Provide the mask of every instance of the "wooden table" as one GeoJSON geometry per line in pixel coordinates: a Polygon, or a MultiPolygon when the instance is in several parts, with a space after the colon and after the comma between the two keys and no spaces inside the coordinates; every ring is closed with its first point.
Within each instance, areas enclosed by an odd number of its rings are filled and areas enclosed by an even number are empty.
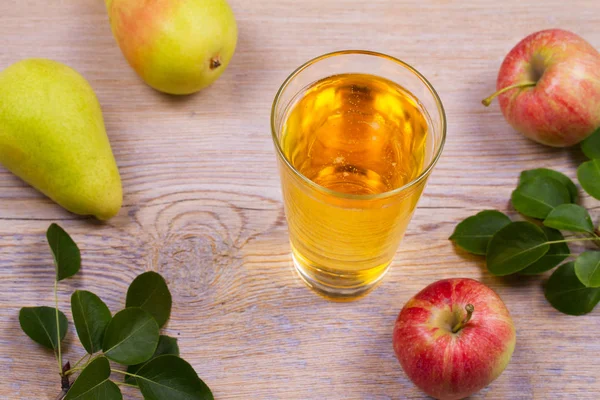
{"type": "MultiPolygon", "coordinates": [[[[489,276],[482,261],[457,250],[447,239],[460,220],[483,209],[496,208],[510,211],[508,200],[521,169],[550,166],[573,176],[581,158],[577,151],[549,149],[523,139],[506,124],[497,105],[485,110],[479,101],[494,90],[497,71],[505,54],[523,37],[538,29],[560,27],[575,31],[600,49],[600,3],[590,0],[433,1],[379,0],[230,0],[239,22],[239,48],[227,72],[214,86],[193,97],[175,98],[157,93],[142,83],[128,66],[112,38],[102,0],[3,0],[0,4],[0,70],[25,57],[48,57],[75,67],[91,82],[103,107],[108,132],[122,174],[125,197],[123,210],[106,225],[67,213],[5,170],[0,168],[0,362],[3,368],[0,399],[54,399],[59,390],[54,359],[21,333],[17,316],[21,306],[52,305],[53,266],[43,233],[54,220],[70,232],[83,251],[83,273],[59,285],[60,307],[70,317],[69,297],[74,289],[84,288],[100,295],[114,312],[123,307],[125,290],[134,277],[145,270],[155,270],[166,276],[174,296],[174,309],[166,333],[178,337],[182,353],[221,399],[424,399],[403,373],[392,351],[391,334],[398,311],[413,294],[437,278],[471,277],[490,285],[503,297],[515,320],[518,338],[512,362],[501,378],[472,398],[505,399],[597,399],[600,392],[600,309],[584,317],[570,317],[553,310],[544,299],[542,286],[546,278],[502,279],[489,276]],[[327,302],[306,288],[293,271],[269,122],[270,105],[280,84],[295,67],[316,55],[343,48],[363,48],[385,52],[409,62],[431,80],[445,103],[449,125],[447,145],[384,284],[367,297],[352,303],[327,302]]],[[[65,354],[72,361],[84,354],[70,325],[65,354]]],[[[585,204],[599,211],[598,203],[586,198],[585,204]]],[[[126,398],[138,398],[133,392],[125,391],[126,398]]]]}

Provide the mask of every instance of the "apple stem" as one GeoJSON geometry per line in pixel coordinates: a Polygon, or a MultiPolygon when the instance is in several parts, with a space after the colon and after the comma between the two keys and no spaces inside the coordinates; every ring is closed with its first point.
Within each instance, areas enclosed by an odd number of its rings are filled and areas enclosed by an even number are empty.
{"type": "Polygon", "coordinates": [[[538,83],[537,82],[531,81],[524,81],[526,82],[522,82],[515,84],[511,85],[499,90],[493,94],[482,101],[482,104],[486,107],[490,105],[494,98],[506,92],[507,91],[517,88],[521,88],[534,86],[538,83]]]}
{"type": "Polygon", "coordinates": [[[453,333],[456,333],[465,327],[467,323],[471,320],[472,315],[474,311],[474,307],[472,304],[468,304],[464,307],[467,313],[466,317],[461,321],[456,324],[452,330],[453,333]]]}

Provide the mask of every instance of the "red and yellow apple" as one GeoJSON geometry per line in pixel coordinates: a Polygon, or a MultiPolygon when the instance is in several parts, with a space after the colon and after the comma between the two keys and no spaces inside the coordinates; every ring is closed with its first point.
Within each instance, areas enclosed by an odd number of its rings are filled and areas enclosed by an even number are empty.
{"type": "Polygon", "coordinates": [[[555,147],[564,147],[577,144],[593,133],[600,125],[600,53],[590,44],[578,35],[558,28],[534,33],[521,40],[508,54],[501,65],[497,80],[497,92],[482,102],[488,106],[494,97],[499,96],[500,107],[506,119],[512,127],[527,137],[540,143],[555,147]]]}
{"type": "Polygon", "coordinates": [[[396,322],[393,335],[394,350],[404,371],[414,384],[429,395],[442,400],[462,399],[484,388],[499,376],[507,366],[514,350],[516,338],[515,329],[508,310],[501,299],[493,290],[481,283],[471,279],[462,278],[442,280],[429,285],[410,300],[401,311],[396,322]]]}
{"type": "Polygon", "coordinates": [[[184,95],[196,92],[213,83],[223,72],[228,65],[235,51],[237,40],[237,26],[233,13],[226,0],[105,0],[114,36],[129,64],[148,85],[160,91],[171,94],[184,95]]]}

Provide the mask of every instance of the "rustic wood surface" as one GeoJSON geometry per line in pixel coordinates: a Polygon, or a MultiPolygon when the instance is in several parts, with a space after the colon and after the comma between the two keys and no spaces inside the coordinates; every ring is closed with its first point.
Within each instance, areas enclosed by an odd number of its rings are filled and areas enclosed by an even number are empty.
{"type": "MultiPolygon", "coordinates": [[[[497,71],[505,54],[523,37],[538,29],[557,27],[574,30],[600,49],[600,2],[588,0],[433,1],[381,0],[231,0],[240,29],[238,51],[227,72],[214,86],[193,97],[175,98],[157,93],[143,84],[127,65],[111,35],[102,0],[4,0],[0,2],[0,70],[25,57],[48,57],[77,68],[90,82],[100,99],[113,148],[122,174],[125,198],[120,216],[104,224],[67,213],[0,167],[0,332],[0,399],[54,399],[60,390],[53,357],[21,334],[17,317],[21,306],[52,305],[53,262],[43,232],[55,220],[68,230],[83,250],[83,273],[59,285],[60,307],[70,318],[69,293],[81,287],[99,294],[114,312],[124,305],[124,294],[130,281],[142,271],[155,270],[166,276],[174,295],[174,308],[166,332],[178,338],[183,354],[220,399],[425,399],[403,373],[392,351],[391,334],[398,311],[413,294],[437,278],[470,277],[482,280],[500,293],[515,319],[518,338],[513,360],[501,377],[473,399],[597,399],[600,392],[600,309],[583,317],[568,317],[552,309],[544,299],[542,286],[546,278],[501,279],[490,276],[479,259],[460,252],[447,239],[458,222],[481,209],[496,208],[509,211],[508,199],[521,169],[550,166],[573,176],[581,155],[575,150],[551,150],[523,139],[504,122],[497,104],[485,110],[479,101],[494,90],[497,71]],[[364,48],[388,53],[411,63],[433,82],[446,106],[449,128],[447,145],[384,284],[367,297],[352,303],[327,302],[306,288],[293,272],[269,123],[270,104],[280,84],[296,66],[320,54],[344,48],[364,48]]],[[[67,359],[77,360],[83,353],[71,325],[65,351],[67,359]]],[[[598,203],[584,199],[600,215],[598,203]]],[[[125,391],[125,398],[139,398],[134,392],[125,391]]]]}

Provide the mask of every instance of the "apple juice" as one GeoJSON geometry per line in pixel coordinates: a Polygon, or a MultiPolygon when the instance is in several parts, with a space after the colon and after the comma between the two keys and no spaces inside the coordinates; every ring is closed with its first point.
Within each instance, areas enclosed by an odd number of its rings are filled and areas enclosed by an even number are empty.
{"type": "Polygon", "coordinates": [[[421,104],[410,92],[392,81],[368,74],[339,74],[317,81],[296,95],[285,112],[279,140],[285,157],[299,175],[282,168],[282,185],[294,259],[300,274],[312,284],[349,289],[368,286],[380,279],[388,267],[403,236],[425,183],[423,179],[394,196],[385,194],[411,182],[423,172],[428,128],[428,116],[421,104]]]}
{"type": "Polygon", "coordinates": [[[427,132],[427,120],[419,103],[409,92],[393,82],[376,76],[361,74],[344,74],[330,77],[317,82],[298,95],[289,111],[283,128],[282,147],[287,157],[301,174],[323,187],[338,192],[362,195],[383,193],[400,187],[414,179],[422,170],[425,151],[425,140],[427,132]]]}

